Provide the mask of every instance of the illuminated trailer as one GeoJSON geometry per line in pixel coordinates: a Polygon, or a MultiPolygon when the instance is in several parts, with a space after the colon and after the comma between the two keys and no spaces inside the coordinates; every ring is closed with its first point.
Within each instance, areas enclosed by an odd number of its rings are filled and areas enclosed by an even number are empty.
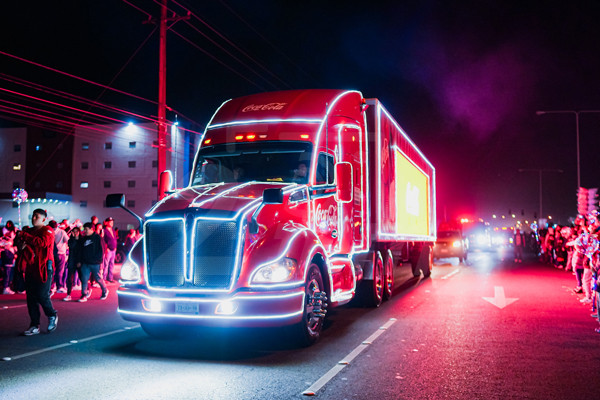
{"type": "MultiPolygon", "coordinates": [[[[140,322],[144,330],[151,335],[170,335],[172,329],[182,325],[257,326],[286,326],[302,345],[309,345],[318,339],[328,307],[342,305],[357,297],[369,305],[378,306],[393,294],[393,264],[401,257],[411,258],[414,274],[429,276],[431,269],[431,248],[435,240],[435,170],[377,99],[365,100],[360,92],[336,90],[295,90],[259,94],[228,100],[220,106],[207,126],[195,158],[192,176],[187,187],[172,191],[145,214],[143,221],[143,237],[133,248],[121,270],[121,285],[118,291],[119,313],[127,320],[140,322]]],[[[125,207],[124,195],[108,195],[107,205],[125,207]]]]}

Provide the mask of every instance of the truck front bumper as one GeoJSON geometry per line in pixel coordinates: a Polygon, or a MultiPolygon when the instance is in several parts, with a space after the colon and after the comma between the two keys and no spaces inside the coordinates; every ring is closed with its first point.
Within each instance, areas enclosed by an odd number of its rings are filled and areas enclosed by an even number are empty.
{"type": "Polygon", "coordinates": [[[239,292],[234,294],[222,296],[198,296],[179,293],[175,295],[170,293],[152,293],[143,288],[132,288],[123,286],[118,289],[118,311],[125,320],[137,322],[168,323],[191,325],[257,327],[281,326],[299,322],[302,318],[305,300],[305,294],[304,287],[270,292],[261,291],[239,292]]]}

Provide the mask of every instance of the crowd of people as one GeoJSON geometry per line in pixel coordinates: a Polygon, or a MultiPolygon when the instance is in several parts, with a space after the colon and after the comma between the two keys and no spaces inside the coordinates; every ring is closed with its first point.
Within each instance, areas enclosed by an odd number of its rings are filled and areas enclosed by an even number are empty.
{"type": "MultiPolygon", "coordinates": [[[[600,219],[598,213],[594,212],[585,217],[580,215],[576,218],[573,226],[565,226],[555,225],[543,230],[538,231],[536,236],[537,248],[541,261],[562,270],[572,272],[576,283],[573,289],[575,293],[584,295],[580,302],[591,307],[592,316],[600,321],[600,281],[599,277],[600,269],[600,249],[599,245],[600,227],[600,219]]],[[[596,333],[600,333],[600,328],[595,328],[596,333]]]]}
{"type": "MultiPolygon", "coordinates": [[[[27,336],[39,334],[40,305],[48,319],[48,332],[54,331],[59,318],[49,299],[56,293],[67,293],[62,301],[71,301],[86,302],[92,296],[92,287],[100,287],[101,291],[100,301],[106,299],[109,293],[107,283],[115,283],[115,273],[114,268],[119,239],[118,229],[114,228],[113,218],[107,217],[102,224],[95,215],[89,222],[83,223],[78,219],[71,223],[65,219],[59,223],[54,220],[48,220],[46,210],[35,209],[31,217],[31,226],[26,226],[20,231],[10,219],[2,229],[2,236],[0,240],[0,262],[1,293],[7,295],[26,292],[27,304],[31,320],[30,327],[23,333],[27,336]],[[79,297],[75,296],[75,292],[79,291],[79,297]]],[[[139,233],[132,228],[124,239],[122,251],[127,253],[139,238],[139,233]]]]}

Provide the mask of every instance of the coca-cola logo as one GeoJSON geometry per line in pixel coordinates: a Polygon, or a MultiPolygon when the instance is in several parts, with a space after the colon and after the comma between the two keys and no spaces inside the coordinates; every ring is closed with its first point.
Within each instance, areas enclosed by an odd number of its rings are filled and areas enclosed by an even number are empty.
{"type": "Polygon", "coordinates": [[[253,104],[247,106],[242,109],[242,112],[263,111],[277,110],[281,110],[288,104],[286,103],[270,103],[266,104],[261,104],[257,105],[253,104]]]}

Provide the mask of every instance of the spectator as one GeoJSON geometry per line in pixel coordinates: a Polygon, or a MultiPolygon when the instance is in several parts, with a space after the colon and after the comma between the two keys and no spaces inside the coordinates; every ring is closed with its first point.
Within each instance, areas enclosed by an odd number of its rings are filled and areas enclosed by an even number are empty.
{"type": "Polygon", "coordinates": [[[10,230],[0,239],[0,257],[3,274],[3,289],[2,294],[14,294],[14,291],[9,287],[11,286],[14,274],[15,256],[17,250],[14,244],[15,233],[10,230]]]}
{"type": "Polygon", "coordinates": [[[66,269],[68,242],[69,238],[68,234],[62,229],[58,225],[56,221],[52,220],[48,224],[54,231],[54,245],[55,264],[54,281],[53,285],[58,293],[66,293],[67,270],[66,269]]]}
{"type": "Polygon", "coordinates": [[[71,234],[68,243],[69,254],[67,266],[67,280],[66,284],[67,290],[67,296],[62,301],[71,301],[72,299],[71,295],[73,287],[77,283],[78,279],[77,275],[81,275],[81,272],[78,270],[77,265],[78,253],[79,249],[80,231],[79,227],[75,226],[71,231],[71,234]]]}
{"type": "Polygon", "coordinates": [[[2,232],[2,236],[5,236],[9,231],[15,234],[16,234],[16,228],[12,220],[8,220],[5,226],[3,227],[2,232]]]}
{"type": "Polygon", "coordinates": [[[49,294],[54,262],[53,258],[54,236],[53,230],[44,224],[47,218],[47,212],[42,209],[35,209],[32,214],[32,228],[24,228],[17,237],[17,246],[19,250],[19,268],[25,272],[25,283],[27,298],[27,305],[30,318],[30,326],[23,334],[27,336],[39,334],[40,314],[39,306],[41,305],[48,320],[47,332],[56,330],[58,319],[57,311],[53,308],[49,294]]]}
{"type": "Polygon", "coordinates": [[[514,261],[517,263],[522,263],[523,251],[523,250],[525,246],[525,236],[523,232],[518,227],[515,229],[514,238],[513,236],[514,253],[515,257],[514,261]]]}
{"type": "Polygon", "coordinates": [[[114,222],[112,217],[105,218],[104,227],[104,236],[103,238],[105,245],[103,263],[103,270],[104,274],[103,277],[105,281],[112,283],[114,282],[113,278],[113,274],[114,264],[117,247],[117,235],[115,231],[113,231],[114,222]]]}
{"type": "Polygon", "coordinates": [[[92,293],[92,287],[87,292],[87,284],[91,273],[102,289],[102,293],[100,300],[106,299],[108,295],[108,291],[100,274],[100,266],[103,260],[102,239],[94,230],[92,223],[86,223],[84,226],[84,237],[80,239],[77,254],[77,267],[81,269],[81,275],[82,287],[81,296],[78,302],[86,302],[92,293]]]}

